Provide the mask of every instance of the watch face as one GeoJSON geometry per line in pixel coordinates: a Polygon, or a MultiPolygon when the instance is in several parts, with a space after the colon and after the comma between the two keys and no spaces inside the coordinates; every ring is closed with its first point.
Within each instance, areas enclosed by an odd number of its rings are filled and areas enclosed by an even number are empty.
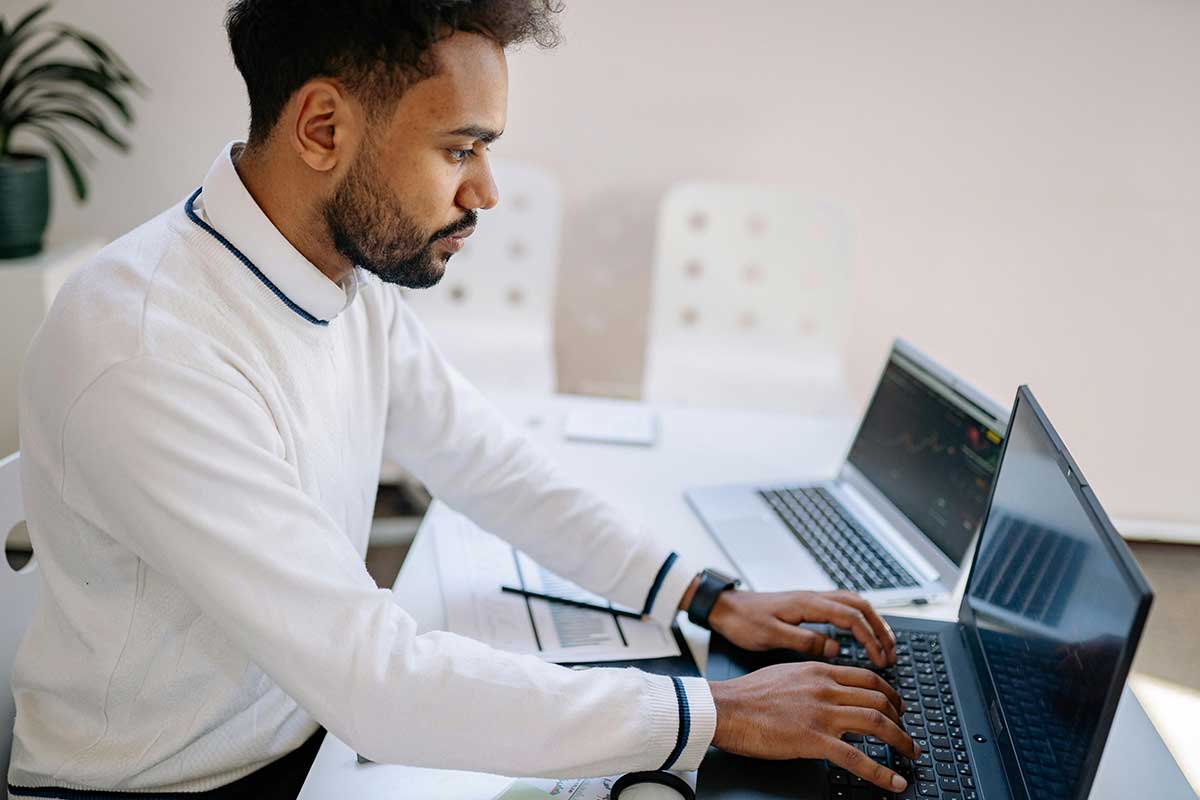
{"type": "Polygon", "coordinates": [[[715,569],[709,568],[704,571],[710,576],[723,583],[736,585],[740,583],[740,580],[734,577],[725,574],[715,569]]]}

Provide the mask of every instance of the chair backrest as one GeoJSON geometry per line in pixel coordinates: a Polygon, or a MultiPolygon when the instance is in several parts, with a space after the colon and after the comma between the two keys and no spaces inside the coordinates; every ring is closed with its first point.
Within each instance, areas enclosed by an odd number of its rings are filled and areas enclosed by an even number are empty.
{"type": "Polygon", "coordinates": [[[546,170],[530,164],[493,160],[492,169],[501,199],[494,209],[481,212],[476,232],[466,240],[463,249],[452,257],[442,281],[433,288],[405,292],[406,300],[432,331],[444,322],[457,326],[519,326],[540,332],[550,341],[563,201],[556,181],[546,170]]]}
{"type": "MultiPolygon", "coordinates": [[[[7,774],[15,712],[14,702],[11,689],[11,673],[17,648],[32,617],[37,595],[39,577],[36,573],[35,561],[31,560],[17,572],[11,569],[6,557],[0,560],[0,775],[7,774]]],[[[19,452],[0,460],[0,540],[6,540],[13,528],[25,520],[19,469],[19,452]]]]}
{"type": "Polygon", "coordinates": [[[696,348],[736,346],[794,354],[839,352],[845,327],[850,265],[849,240],[845,219],[832,208],[807,201],[802,195],[790,190],[694,180],[671,187],[659,207],[650,331],[651,355],[657,345],[696,348]]]}

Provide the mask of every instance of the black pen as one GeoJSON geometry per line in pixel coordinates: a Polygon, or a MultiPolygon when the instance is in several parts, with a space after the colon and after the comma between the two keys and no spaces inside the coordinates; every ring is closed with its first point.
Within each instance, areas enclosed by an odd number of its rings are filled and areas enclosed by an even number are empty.
{"type": "Polygon", "coordinates": [[[501,591],[544,600],[551,602],[637,619],[642,619],[640,614],[632,611],[604,606],[536,592],[506,585],[501,585],[501,591]]]}

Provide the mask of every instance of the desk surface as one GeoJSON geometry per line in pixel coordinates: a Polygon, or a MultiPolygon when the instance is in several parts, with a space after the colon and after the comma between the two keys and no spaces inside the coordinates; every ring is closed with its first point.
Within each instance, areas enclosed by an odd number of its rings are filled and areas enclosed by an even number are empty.
{"type": "MultiPolygon", "coordinates": [[[[691,486],[737,482],[766,482],[829,477],[837,471],[855,429],[857,418],[809,418],[767,413],[684,409],[661,409],[658,443],[650,448],[569,442],[562,438],[563,419],[568,409],[584,406],[628,406],[619,401],[557,396],[497,398],[498,406],[530,434],[571,477],[613,501],[697,564],[733,568],[686,504],[682,492],[691,486]]],[[[434,770],[392,765],[358,765],[353,750],[331,735],[324,742],[300,796],[301,800],[352,797],[374,800],[419,797],[434,800],[490,799],[507,785],[508,778],[476,773],[434,770]]],[[[1095,800],[1125,800],[1130,797],[1195,798],[1193,793],[1133,694],[1126,690],[1091,797],[1095,800]],[[1123,752],[1122,764],[1108,756],[1123,752]]],[[[444,618],[431,538],[423,528],[418,534],[393,587],[397,602],[413,616],[422,632],[442,628],[444,618]]],[[[889,608],[888,614],[954,618],[957,600],[920,607],[889,608]]],[[[681,618],[681,626],[702,670],[707,657],[707,633],[681,618]]]]}

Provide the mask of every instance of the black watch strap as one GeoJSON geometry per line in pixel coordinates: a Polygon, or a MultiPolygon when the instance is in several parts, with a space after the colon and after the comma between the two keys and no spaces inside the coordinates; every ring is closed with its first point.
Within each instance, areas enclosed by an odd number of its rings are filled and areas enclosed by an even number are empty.
{"type": "Polygon", "coordinates": [[[687,608],[688,617],[691,622],[707,629],[709,628],[708,619],[714,605],[720,593],[735,587],[741,582],[737,579],[710,568],[706,568],[699,574],[700,582],[687,608]]]}

